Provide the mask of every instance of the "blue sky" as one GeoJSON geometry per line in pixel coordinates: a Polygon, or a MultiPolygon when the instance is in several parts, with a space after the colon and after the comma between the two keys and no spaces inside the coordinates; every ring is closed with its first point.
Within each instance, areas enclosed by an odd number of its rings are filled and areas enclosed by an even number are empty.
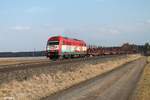
{"type": "Polygon", "coordinates": [[[48,37],[55,35],[61,35],[69,37],[81,39],[85,40],[89,44],[94,44],[104,46],[116,46],[126,42],[138,44],[143,44],[146,42],[150,42],[150,0],[0,0],[0,52],[5,51],[30,51],[35,49],[38,50],[45,50],[45,47],[48,37]]]}

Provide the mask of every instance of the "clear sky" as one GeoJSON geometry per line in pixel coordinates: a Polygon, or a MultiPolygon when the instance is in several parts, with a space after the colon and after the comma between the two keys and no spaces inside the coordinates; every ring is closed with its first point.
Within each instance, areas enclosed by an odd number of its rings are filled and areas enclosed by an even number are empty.
{"type": "Polygon", "coordinates": [[[138,44],[143,44],[146,42],[150,42],[150,0],[0,0],[0,52],[5,51],[28,51],[36,49],[37,50],[45,50],[46,44],[48,37],[55,35],[61,35],[74,38],[85,40],[88,44],[94,44],[104,46],[111,46],[116,45],[114,46],[120,45],[125,42],[133,43],[138,44]]]}

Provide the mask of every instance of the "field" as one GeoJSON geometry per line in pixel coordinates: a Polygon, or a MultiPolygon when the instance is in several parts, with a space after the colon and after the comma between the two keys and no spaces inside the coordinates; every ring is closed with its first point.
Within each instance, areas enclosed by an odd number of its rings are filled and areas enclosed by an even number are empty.
{"type": "Polygon", "coordinates": [[[0,58],[0,66],[5,65],[19,64],[24,63],[29,63],[34,62],[43,61],[47,60],[46,57],[13,57],[11,58],[0,58]]]}
{"type": "Polygon", "coordinates": [[[150,100],[150,55],[148,58],[148,63],[145,68],[142,76],[139,83],[138,82],[138,86],[135,92],[135,95],[133,96],[133,100],[150,100]]]}
{"type": "Polygon", "coordinates": [[[140,55],[128,55],[127,57],[121,58],[116,58],[109,60],[103,61],[105,62],[100,62],[100,60],[94,61],[95,60],[91,61],[93,63],[87,62],[78,63],[62,65],[57,65],[53,67],[43,68],[37,70],[33,70],[31,69],[26,72],[24,71],[20,71],[12,73],[9,74],[11,75],[7,78],[10,79],[14,77],[16,77],[12,80],[7,82],[0,85],[0,97],[4,97],[8,96],[9,97],[13,97],[17,100],[28,99],[26,100],[38,99],[42,97],[44,97],[61,90],[69,87],[73,85],[91,78],[106,72],[118,67],[128,62],[132,61],[141,57],[140,55]],[[33,76],[29,78],[20,80],[17,80],[16,76],[17,74],[19,78],[24,76],[24,74],[22,73],[27,73],[28,75],[32,74],[33,76]]]}

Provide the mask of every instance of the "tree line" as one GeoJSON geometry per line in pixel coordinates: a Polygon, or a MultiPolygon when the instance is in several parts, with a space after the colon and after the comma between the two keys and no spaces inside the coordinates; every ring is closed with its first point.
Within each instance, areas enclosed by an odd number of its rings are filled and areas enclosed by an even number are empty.
{"type": "Polygon", "coordinates": [[[150,56],[150,44],[149,43],[145,43],[143,50],[145,56],[150,56]]]}

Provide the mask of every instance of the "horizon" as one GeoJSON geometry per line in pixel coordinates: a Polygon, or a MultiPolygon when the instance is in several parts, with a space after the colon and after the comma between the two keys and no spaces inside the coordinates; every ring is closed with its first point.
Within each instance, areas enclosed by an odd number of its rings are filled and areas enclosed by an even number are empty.
{"type": "MultiPolygon", "coordinates": [[[[143,44],[136,44],[128,43],[124,43],[120,45],[106,46],[98,45],[94,45],[90,44],[92,45],[88,44],[87,47],[91,46],[95,47],[93,46],[99,47],[106,48],[109,47],[107,48],[111,47],[109,48],[114,47],[121,47],[125,44],[133,45],[140,46],[144,46],[145,44],[146,43],[143,44]]],[[[0,51],[0,53],[15,53],[24,52],[22,53],[27,52],[43,52],[44,51],[45,53],[46,49],[45,47],[45,50],[36,50],[36,49],[28,51],[0,51]]],[[[147,43],[149,42],[145,42],[147,43]]]]}

